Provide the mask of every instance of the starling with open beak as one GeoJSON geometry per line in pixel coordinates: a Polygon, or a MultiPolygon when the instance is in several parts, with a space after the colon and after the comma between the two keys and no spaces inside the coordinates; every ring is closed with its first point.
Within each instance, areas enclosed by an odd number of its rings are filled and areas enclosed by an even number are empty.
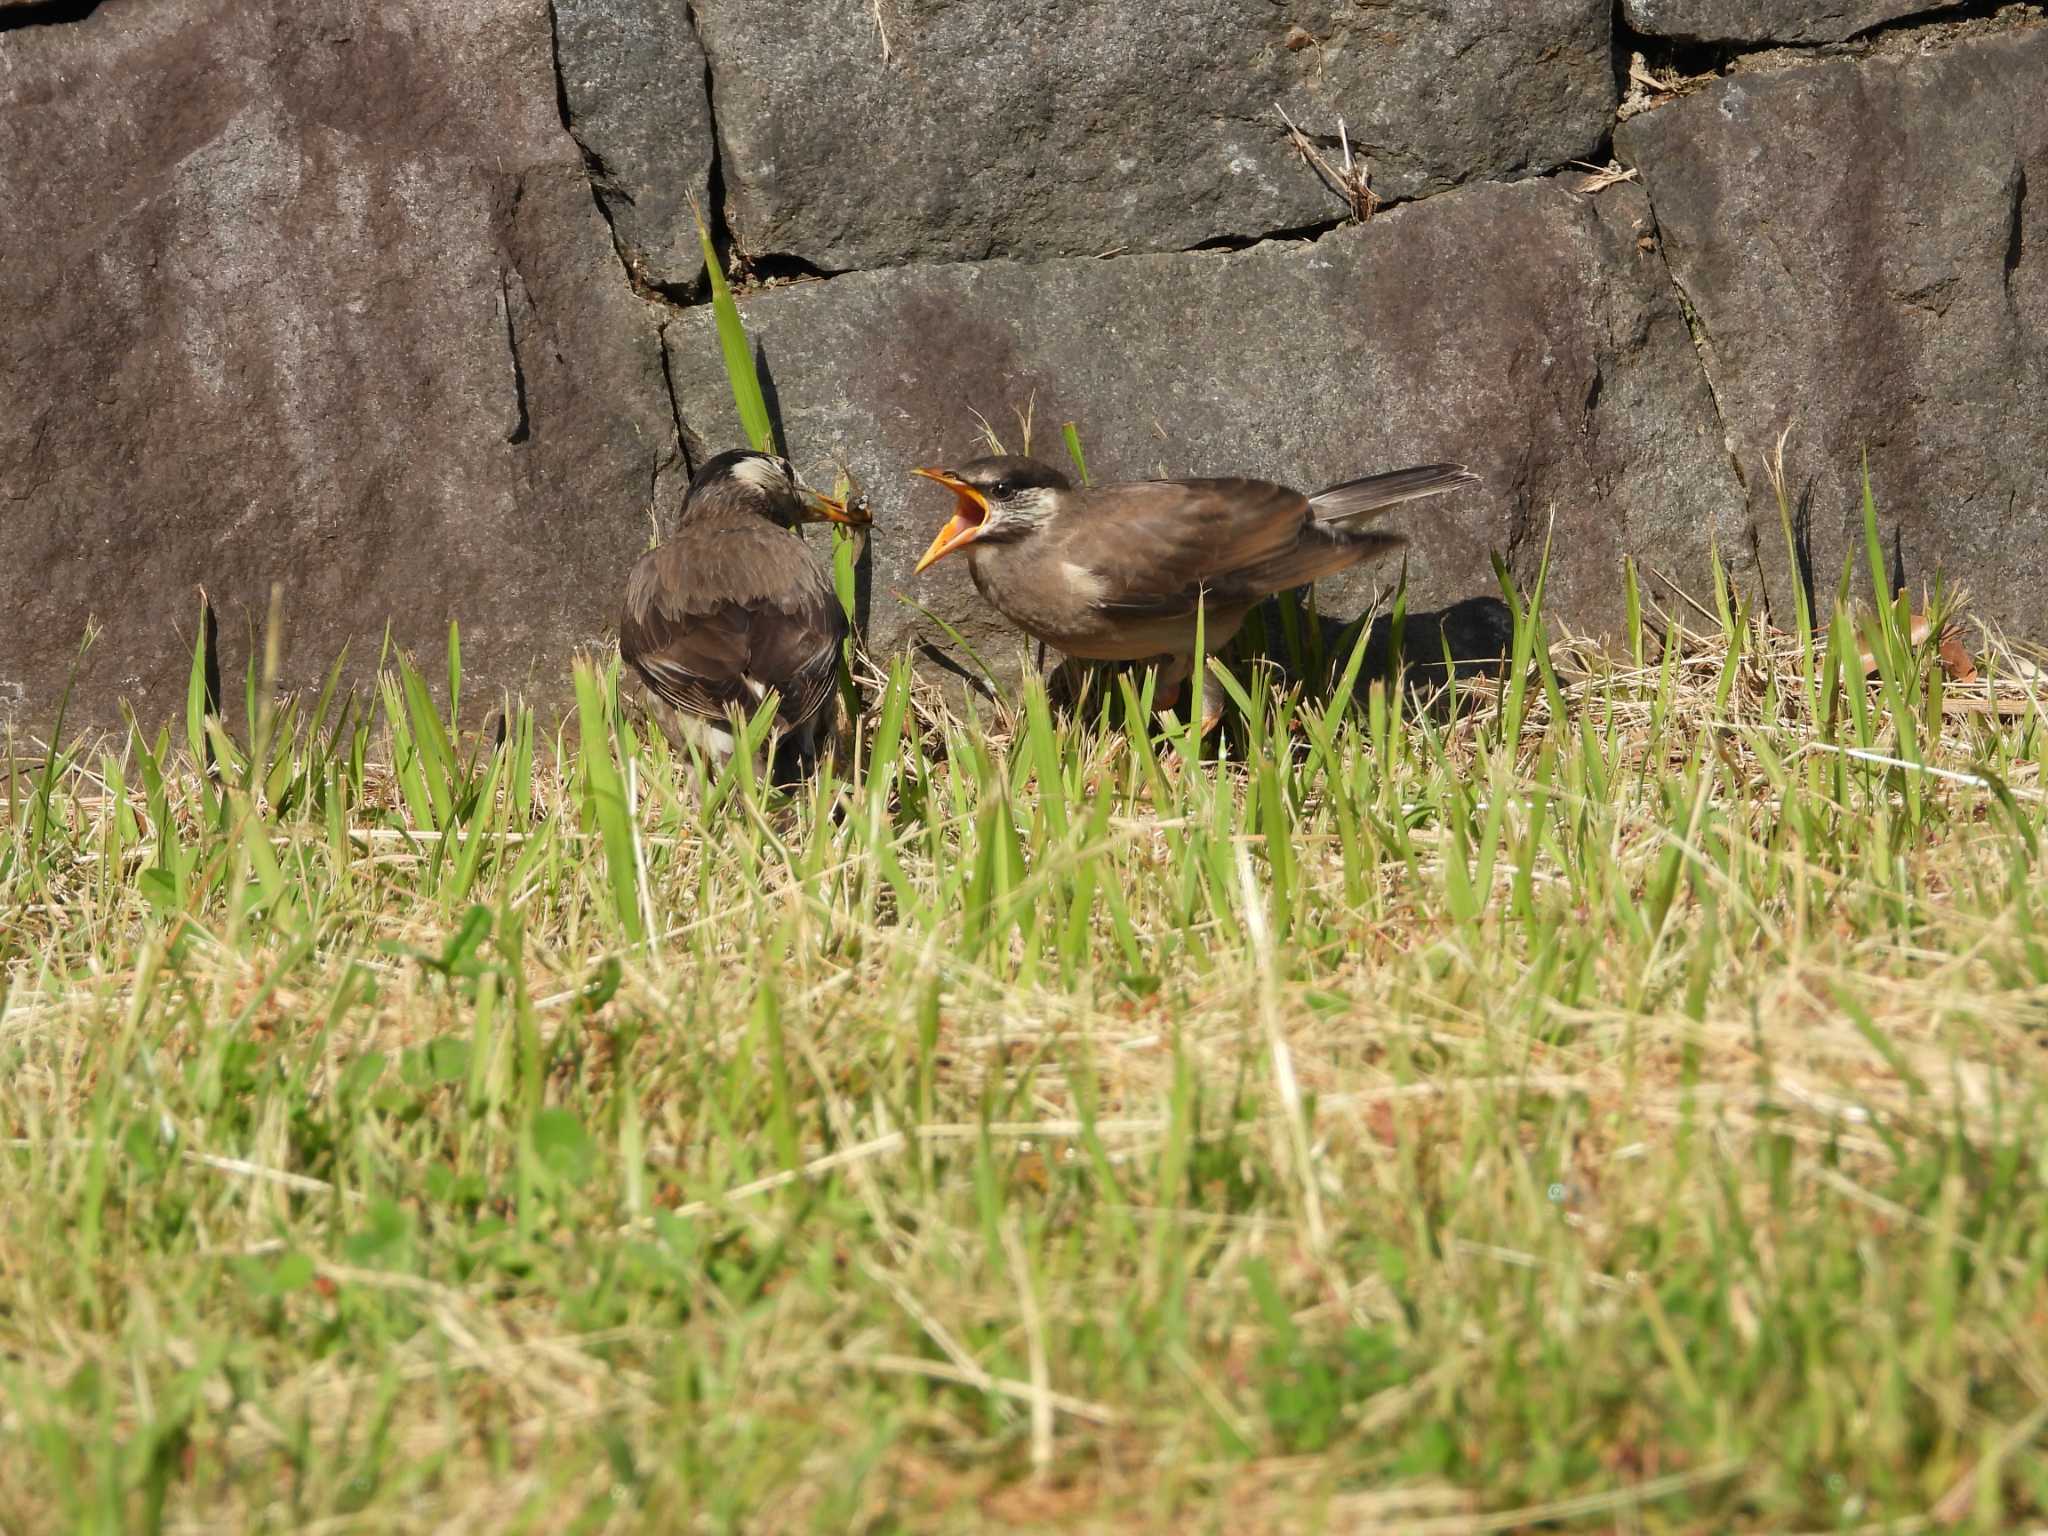
{"type": "Polygon", "coordinates": [[[629,575],[619,629],[620,654],[645,685],[655,718],[674,743],[693,745],[717,766],[735,750],[736,717],[751,715],[772,690],[778,697],[775,732],[763,770],[788,763],[793,773],[813,760],[819,734],[829,731],[836,706],[836,667],[848,626],[828,572],[787,530],[804,521],[866,523],[864,503],[850,507],[801,483],[787,461],[764,452],[728,451],[705,462],[692,479],[674,536],[637,560],[629,575]]]}
{"type": "MultiPolygon", "coordinates": [[[[1156,480],[1075,488],[1064,474],[1030,457],[980,458],[956,470],[918,469],[955,493],[955,511],[920,560],[917,571],[964,549],[975,585],[985,599],[1023,630],[1070,656],[1103,662],[1164,658],[1159,686],[1161,706],[1171,708],[1194,665],[1198,608],[1205,611],[1204,639],[1211,650],[1228,642],[1252,608],[1269,596],[1383,555],[1405,542],[1400,535],[1358,526],[1393,506],[1480,482],[1460,464],[1428,465],[1352,480],[1309,496],[1276,483],[1240,478],[1156,480]]],[[[1203,729],[1212,728],[1222,703],[1214,696],[1203,729]]]]}

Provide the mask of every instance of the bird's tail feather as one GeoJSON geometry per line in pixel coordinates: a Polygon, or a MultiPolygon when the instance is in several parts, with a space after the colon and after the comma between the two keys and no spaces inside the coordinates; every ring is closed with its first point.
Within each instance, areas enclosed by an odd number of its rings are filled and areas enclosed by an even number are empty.
{"type": "Polygon", "coordinates": [[[1343,482],[1310,496],[1311,511],[1319,522],[1343,525],[1356,522],[1403,503],[1436,495],[1461,487],[1481,485],[1480,479],[1461,464],[1434,464],[1414,467],[1343,482]]]}

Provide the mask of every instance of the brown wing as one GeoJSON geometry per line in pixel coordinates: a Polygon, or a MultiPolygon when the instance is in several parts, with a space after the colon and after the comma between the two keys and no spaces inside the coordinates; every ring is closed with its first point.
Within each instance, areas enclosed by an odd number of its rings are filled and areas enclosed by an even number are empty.
{"type": "Polygon", "coordinates": [[[760,527],[688,529],[638,561],[631,572],[620,622],[620,653],[654,695],[677,709],[711,720],[724,720],[732,709],[751,714],[771,688],[779,694],[778,717],[791,727],[812,718],[831,695],[846,621],[828,578],[808,551],[791,535],[764,522],[760,527]]]}
{"type": "Polygon", "coordinates": [[[1191,613],[1205,594],[1211,604],[1249,602],[1354,563],[1360,557],[1343,534],[1316,525],[1305,495],[1272,482],[1234,478],[1138,482],[1087,493],[1066,525],[1062,558],[1089,572],[1101,585],[1093,605],[1107,614],[1166,618],[1191,613]]]}

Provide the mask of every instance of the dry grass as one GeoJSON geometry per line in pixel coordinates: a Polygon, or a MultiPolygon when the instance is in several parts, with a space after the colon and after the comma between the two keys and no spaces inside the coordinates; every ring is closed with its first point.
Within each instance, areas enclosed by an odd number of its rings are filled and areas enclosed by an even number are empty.
{"type": "Polygon", "coordinates": [[[793,800],[733,778],[705,785],[617,714],[604,678],[585,673],[581,722],[550,743],[520,711],[502,748],[469,737],[404,669],[361,717],[303,706],[212,731],[218,781],[158,740],[16,758],[0,823],[0,1113],[10,1172],[0,1189],[0,1529],[1413,1531],[2013,1528],[2048,1511],[2037,1437],[2048,1401],[2048,1189],[2040,1167],[2048,974],[2040,877],[2042,702],[1997,651],[1966,690],[1891,608],[1838,638],[1775,634],[1731,606],[1717,634],[1637,619],[1616,656],[1519,632],[1513,679],[1425,709],[1381,685],[1273,693],[1251,673],[1219,748],[1178,729],[1054,717],[1037,690],[991,720],[962,721],[898,670],[879,681],[853,759],[793,800]]]}

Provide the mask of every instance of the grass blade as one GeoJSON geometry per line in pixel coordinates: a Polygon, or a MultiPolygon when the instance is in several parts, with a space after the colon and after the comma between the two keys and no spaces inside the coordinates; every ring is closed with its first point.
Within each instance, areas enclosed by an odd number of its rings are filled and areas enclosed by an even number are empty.
{"type": "Polygon", "coordinates": [[[742,319],[701,214],[692,202],[711,295],[711,305],[725,372],[729,381],[742,430],[749,445],[759,452],[778,452],[772,424],[742,319]]]}

